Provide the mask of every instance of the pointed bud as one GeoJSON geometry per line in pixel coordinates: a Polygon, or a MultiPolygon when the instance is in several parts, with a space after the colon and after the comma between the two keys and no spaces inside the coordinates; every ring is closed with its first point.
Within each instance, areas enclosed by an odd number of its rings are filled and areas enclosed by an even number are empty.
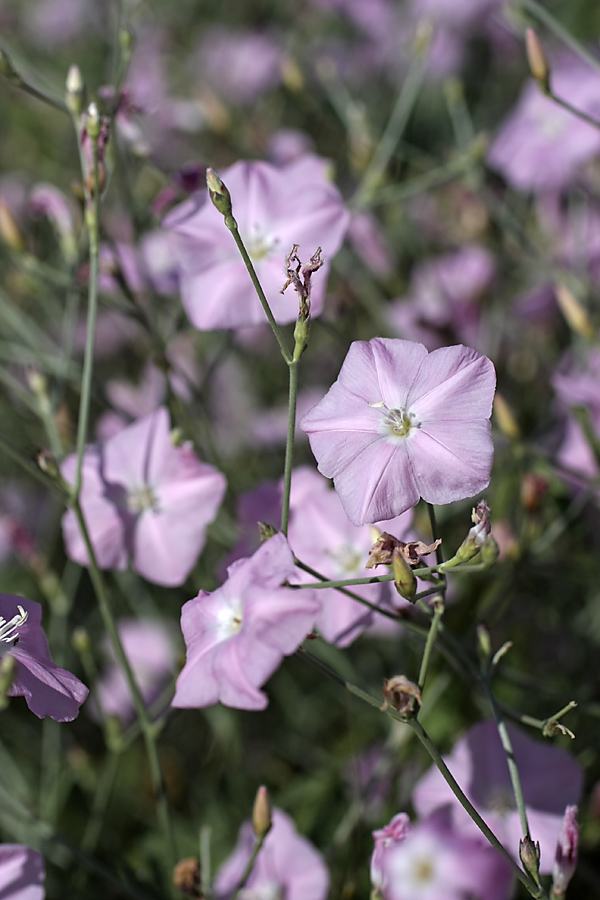
{"type": "Polygon", "coordinates": [[[567,887],[575,871],[577,860],[579,836],[579,829],[577,821],[577,806],[568,806],[565,810],[561,831],[558,839],[552,873],[553,881],[551,900],[562,900],[565,896],[567,887]]]}
{"type": "Polygon", "coordinates": [[[211,201],[218,211],[225,217],[232,215],[232,206],[230,193],[225,185],[213,168],[207,168],[206,173],[206,181],[211,201]]]}
{"type": "Polygon", "coordinates": [[[94,141],[95,141],[99,138],[101,129],[101,119],[99,110],[97,104],[93,102],[89,104],[87,109],[86,124],[86,131],[88,136],[94,141]]]}
{"type": "Polygon", "coordinates": [[[399,548],[395,548],[392,554],[392,572],[394,576],[394,584],[397,591],[403,598],[412,602],[417,591],[417,582],[414,574],[399,548]]]}
{"type": "Polygon", "coordinates": [[[3,199],[0,197],[0,236],[2,240],[11,250],[21,254],[25,249],[25,241],[21,230],[15,218],[3,199]]]}
{"type": "Polygon", "coordinates": [[[491,643],[489,631],[485,625],[481,624],[477,628],[477,638],[479,654],[482,660],[487,661],[491,655],[491,643]]]}
{"type": "Polygon", "coordinates": [[[68,72],[65,87],[66,87],[65,102],[72,115],[77,118],[81,115],[84,99],[85,88],[80,69],[77,65],[71,65],[68,72]]]}
{"type": "Polygon", "coordinates": [[[500,552],[498,545],[494,538],[490,533],[487,537],[481,547],[481,559],[484,565],[489,567],[493,565],[497,562],[500,552]]]}
{"type": "Polygon", "coordinates": [[[269,832],[272,826],[272,812],[270,800],[266,786],[261,786],[257,791],[254,803],[252,817],[252,824],[254,833],[257,838],[262,838],[269,832]]]}
{"type": "Polygon", "coordinates": [[[512,439],[518,438],[520,434],[519,426],[515,417],[509,405],[502,395],[496,392],[493,403],[494,420],[497,425],[504,435],[512,439]]]}
{"type": "MultiPolygon", "coordinates": [[[[474,523],[454,557],[439,566],[438,571],[442,573],[471,559],[483,548],[484,543],[488,540],[491,530],[491,525],[489,521],[491,510],[487,505],[485,500],[481,500],[477,507],[472,509],[471,521],[474,523]]],[[[489,550],[491,557],[496,552],[495,560],[499,552],[496,544],[496,551],[491,544],[489,550]]]]}
{"type": "Polygon", "coordinates": [[[525,870],[538,885],[539,883],[540,846],[538,841],[534,843],[527,834],[519,843],[519,855],[522,863],[525,870]]]}
{"type": "Polygon", "coordinates": [[[565,285],[559,284],[555,288],[555,293],[558,305],[568,325],[572,331],[581,336],[586,338],[590,338],[594,337],[595,332],[586,309],[569,289],[565,285]]]}
{"type": "Polygon", "coordinates": [[[535,31],[531,28],[526,28],[526,50],[529,67],[532,75],[538,83],[542,91],[547,94],[550,93],[550,69],[544,51],[535,31]]]}

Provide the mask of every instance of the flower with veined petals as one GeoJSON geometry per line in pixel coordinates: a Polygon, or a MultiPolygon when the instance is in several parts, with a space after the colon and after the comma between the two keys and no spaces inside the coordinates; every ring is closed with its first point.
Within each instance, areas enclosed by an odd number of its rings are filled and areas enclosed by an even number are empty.
{"type": "MultiPolygon", "coordinates": [[[[313,317],[321,312],[326,286],[328,261],[339,249],[348,225],[349,217],[339,193],[326,175],[327,161],[312,155],[306,155],[279,169],[264,162],[238,162],[220,174],[232,197],[234,214],[241,234],[276,320],[281,323],[293,322],[298,316],[298,301],[294,292],[280,293],[285,280],[284,267],[285,259],[293,244],[298,244],[306,260],[321,246],[326,263],[314,281],[311,299],[313,317]]],[[[175,234],[174,248],[178,261],[183,304],[193,325],[200,330],[235,328],[265,322],[265,316],[243,261],[221,215],[205,197],[193,197],[170,212],[163,225],[175,234]]]]}
{"type": "Polygon", "coordinates": [[[301,419],[300,427],[307,433],[321,473],[333,480],[349,520],[356,525],[392,519],[417,504],[420,497],[432,504],[445,504],[474,495],[488,486],[493,454],[489,420],[496,382],[492,361],[463,345],[441,348],[429,353],[423,345],[402,340],[376,338],[352,343],[338,378],[325,397],[301,419]]]}
{"type": "MultiPolygon", "coordinates": [[[[328,890],[329,877],[321,856],[307,839],[298,834],[292,820],[279,809],[273,809],[272,814],[273,825],[265,840],[245,886],[238,895],[239,900],[319,900],[325,900],[328,890]]],[[[241,828],[235,849],[216,875],[214,888],[217,900],[224,900],[232,896],[250,858],[256,841],[251,822],[246,822],[241,828]]]]}
{"type": "Polygon", "coordinates": [[[51,660],[47,642],[41,626],[41,606],[37,603],[16,595],[0,594],[0,658],[9,653],[17,663],[12,683],[7,693],[10,697],[23,696],[30,710],[41,719],[47,715],[59,722],[72,721],[78,714],[79,708],[88,695],[88,689],[75,675],[55,665],[51,660]]]}
{"type": "Polygon", "coordinates": [[[238,560],[229,567],[227,581],[212,594],[201,590],[198,597],[187,602],[182,609],[181,626],[187,649],[186,663],[177,681],[173,706],[181,708],[200,708],[220,702],[234,708],[258,710],[267,707],[267,696],[259,689],[279,666],[283,657],[294,653],[313,626],[320,609],[320,603],[314,590],[294,590],[281,585],[288,579],[293,579],[295,572],[293,557],[286,539],[282,534],[276,534],[259,547],[252,557],[238,560]]]}
{"type": "MultiPolygon", "coordinates": [[[[83,479],[80,502],[99,566],[108,569],[124,569],[130,557],[134,569],[147,580],[166,586],[176,586],[184,583],[204,545],[206,527],[214,518],[225,493],[226,483],[224,476],[211,466],[200,461],[187,444],[176,448],[170,440],[168,411],[161,408],[119,432],[103,444],[86,449],[83,462],[83,479]]],[[[88,565],[88,555],[74,512],[69,510],[63,518],[63,529],[68,555],[81,565],[88,565]]],[[[62,465],[61,472],[67,482],[75,481],[76,456],[69,456],[62,465]]]]}
{"type": "Polygon", "coordinates": [[[43,857],[40,853],[26,846],[14,844],[0,844],[0,897],[4,900],[43,900],[45,893],[43,882],[45,877],[43,857]]]}

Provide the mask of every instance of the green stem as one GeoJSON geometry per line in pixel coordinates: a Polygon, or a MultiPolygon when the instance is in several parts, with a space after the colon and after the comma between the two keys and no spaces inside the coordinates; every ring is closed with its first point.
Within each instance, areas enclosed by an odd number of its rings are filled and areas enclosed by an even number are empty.
{"type": "Polygon", "coordinates": [[[423,690],[425,683],[431,655],[436,640],[441,619],[444,612],[444,606],[442,597],[440,596],[439,601],[434,604],[434,613],[430,623],[430,627],[424,650],[418,680],[418,686],[421,691],[423,690]]]}
{"type": "Polygon", "coordinates": [[[77,498],[72,504],[85,545],[89,561],[89,573],[99,605],[100,611],[116,660],[126,679],[133,701],[145,744],[157,809],[157,814],[167,856],[165,867],[167,884],[172,885],[171,876],[176,860],[176,854],[174,838],[172,831],[165,786],[162,775],[155,739],[154,729],[127,656],[122,645],[102,575],[99,568],[79,500],[77,498]]]}
{"type": "Polygon", "coordinates": [[[255,844],[251,855],[247,863],[243,873],[239,881],[231,898],[231,900],[237,900],[239,894],[245,886],[250,876],[256,862],[259,853],[262,848],[269,831],[266,831],[256,838],[255,844]]]}
{"type": "Polygon", "coordinates": [[[400,90],[389,120],[352,200],[350,206],[359,209],[369,205],[372,197],[376,192],[386,169],[409,120],[421,88],[428,60],[427,46],[417,48],[411,60],[408,72],[400,90]]]}
{"type": "Polygon", "coordinates": [[[547,900],[545,892],[519,867],[470,802],[450,772],[439,752],[417,719],[412,718],[406,722],[413,730],[425,748],[446,782],[459,802],[490,843],[503,857],[510,865],[515,875],[528,891],[532,897],[547,900]]]}
{"type": "Polygon", "coordinates": [[[98,143],[94,139],[93,144],[93,197],[87,201],[86,217],[89,239],[89,255],[90,263],[88,293],[88,307],[86,329],[86,339],[79,411],[76,447],[77,462],[75,480],[73,488],[73,496],[76,501],[81,491],[83,459],[88,428],[94,359],[94,348],[98,300],[99,229],[99,192],[98,143]]]}
{"type": "Polygon", "coordinates": [[[282,533],[287,536],[289,520],[289,513],[295,432],[298,379],[298,370],[299,358],[288,362],[289,374],[289,390],[288,423],[285,455],[281,527],[282,533]]]}
{"type": "Polygon", "coordinates": [[[560,98],[551,91],[546,94],[552,101],[581,120],[589,124],[597,129],[600,129],[600,122],[583,111],[575,107],[567,101],[560,98]]]}
{"type": "Polygon", "coordinates": [[[13,86],[60,111],[66,112],[67,108],[64,102],[53,97],[36,88],[31,84],[25,80],[15,67],[11,59],[5,51],[0,48],[0,71],[13,86]]]}
{"type": "Polygon", "coordinates": [[[231,214],[225,217],[225,224],[232,234],[251,279],[256,292],[272,330],[278,343],[283,357],[287,364],[290,365],[292,361],[292,356],[286,344],[280,329],[272,313],[267,299],[259,280],[250,257],[247,251],[239,231],[237,222],[231,214]]]}

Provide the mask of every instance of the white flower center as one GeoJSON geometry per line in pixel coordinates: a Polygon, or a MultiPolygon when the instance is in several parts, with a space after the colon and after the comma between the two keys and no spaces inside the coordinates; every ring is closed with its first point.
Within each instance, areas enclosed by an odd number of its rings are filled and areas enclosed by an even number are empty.
{"type": "Polygon", "coordinates": [[[18,614],[8,621],[0,616],[0,658],[9,649],[8,646],[2,646],[2,644],[9,644],[13,647],[18,641],[19,635],[17,629],[27,621],[28,614],[21,606],[17,604],[18,614]]]}
{"type": "Polygon", "coordinates": [[[285,894],[282,886],[274,882],[267,882],[259,886],[243,889],[239,894],[239,900],[284,900],[285,894]]]}
{"type": "Polygon", "coordinates": [[[258,223],[254,223],[244,237],[245,244],[251,259],[256,262],[270,255],[279,242],[279,238],[269,235],[258,223]]]}
{"type": "Polygon", "coordinates": [[[327,555],[331,558],[335,568],[335,574],[341,577],[351,577],[361,571],[364,567],[363,557],[367,554],[355,545],[348,544],[344,544],[332,550],[327,551],[327,555]]]}
{"type": "Polygon", "coordinates": [[[417,430],[421,424],[414,411],[403,407],[397,408],[388,408],[383,401],[372,403],[368,405],[378,410],[381,414],[381,418],[378,425],[378,431],[392,443],[398,443],[402,441],[417,430]]]}
{"type": "Polygon", "coordinates": [[[130,512],[134,514],[138,514],[148,509],[158,511],[158,500],[154,492],[150,486],[146,485],[134,488],[128,491],[127,496],[127,507],[130,512]]]}
{"type": "Polygon", "coordinates": [[[229,601],[228,605],[225,605],[220,608],[217,615],[217,631],[219,640],[224,641],[236,635],[241,629],[243,621],[242,604],[240,600],[236,598],[229,601]]]}
{"type": "Polygon", "coordinates": [[[489,791],[486,798],[488,808],[500,816],[507,816],[516,809],[514,797],[511,790],[506,786],[496,786],[489,791]]]}

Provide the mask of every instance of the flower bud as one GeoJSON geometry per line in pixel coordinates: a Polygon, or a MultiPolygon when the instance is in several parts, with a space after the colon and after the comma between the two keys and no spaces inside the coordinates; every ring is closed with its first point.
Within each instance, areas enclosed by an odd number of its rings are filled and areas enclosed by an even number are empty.
{"type": "Polygon", "coordinates": [[[519,843],[519,855],[522,863],[525,870],[538,885],[539,883],[540,846],[538,841],[535,844],[527,834],[519,843]]]}
{"type": "Polygon", "coordinates": [[[586,309],[576,297],[571,290],[564,285],[558,284],[555,288],[555,296],[560,309],[568,325],[572,331],[581,336],[589,339],[594,337],[595,332],[586,309]]]}
{"type": "Polygon", "coordinates": [[[73,116],[77,118],[81,115],[84,100],[85,88],[80,69],[77,65],[72,65],[69,69],[65,85],[66,90],[65,101],[67,107],[73,116]]]}
{"type": "Polygon", "coordinates": [[[15,218],[3,199],[0,197],[0,236],[3,242],[12,250],[20,253],[25,250],[25,241],[21,230],[15,218]]]}
{"type": "Polygon", "coordinates": [[[484,565],[489,567],[495,564],[498,559],[500,552],[498,545],[494,538],[490,533],[487,537],[481,547],[481,559],[484,565]]]}
{"type": "Polygon", "coordinates": [[[197,858],[191,857],[179,861],[176,865],[173,872],[173,882],[176,888],[183,893],[196,898],[201,896],[199,888],[200,884],[200,865],[197,858]]]}
{"type": "Polygon", "coordinates": [[[91,102],[87,108],[86,127],[87,134],[91,140],[95,141],[99,138],[101,130],[101,118],[97,103],[91,102]]]}
{"type": "Polygon", "coordinates": [[[211,201],[218,211],[225,217],[232,215],[232,208],[231,197],[229,191],[216,172],[211,168],[207,168],[206,173],[206,181],[211,201]]]}
{"type": "Polygon", "coordinates": [[[555,858],[552,871],[553,883],[551,894],[552,900],[561,900],[565,896],[567,887],[575,871],[577,860],[579,833],[579,829],[577,821],[577,806],[567,806],[557,844],[555,858]]]}
{"type": "Polygon", "coordinates": [[[266,786],[260,786],[257,791],[254,803],[252,815],[252,824],[254,833],[257,838],[262,838],[268,833],[272,826],[272,813],[270,799],[266,786]]]}
{"type": "Polygon", "coordinates": [[[411,568],[398,548],[395,548],[392,554],[392,572],[394,576],[394,584],[397,591],[405,600],[413,601],[417,590],[417,584],[415,576],[411,568]]]}
{"type": "Polygon", "coordinates": [[[532,75],[538,83],[542,91],[547,94],[550,93],[550,69],[544,51],[535,31],[531,28],[526,28],[526,52],[529,66],[532,75]]]}

